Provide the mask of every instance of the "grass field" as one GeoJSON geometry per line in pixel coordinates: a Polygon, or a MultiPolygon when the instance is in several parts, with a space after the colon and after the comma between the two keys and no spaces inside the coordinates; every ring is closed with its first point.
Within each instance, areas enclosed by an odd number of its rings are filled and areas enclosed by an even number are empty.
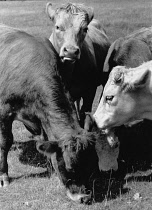
{"type": "MultiPolygon", "coordinates": [[[[150,142],[152,134],[150,123],[145,129],[142,124],[128,131],[124,129],[122,132],[127,135],[122,146],[122,152],[126,161],[126,175],[124,180],[115,180],[109,176],[107,180],[108,188],[102,193],[102,184],[96,180],[95,202],[89,206],[75,203],[69,200],[65,195],[64,188],[57,177],[54,172],[49,179],[46,168],[46,159],[36,151],[34,143],[32,140],[32,135],[26,130],[22,124],[15,122],[13,126],[14,144],[9,154],[8,160],[9,162],[9,174],[11,178],[11,183],[9,187],[5,189],[0,189],[0,210],[87,210],[152,210],[152,191],[151,160],[152,143],[150,142]]],[[[95,17],[101,21],[111,41],[111,42],[121,36],[124,36],[137,29],[152,25],[152,4],[151,0],[103,0],[83,0],[79,1],[75,0],[74,2],[82,2],[93,7],[95,11],[95,17]]],[[[0,22],[11,26],[20,28],[30,33],[43,36],[49,37],[51,30],[51,24],[45,13],[45,6],[47,1],[8,1],[6,2],[0,2],[0,22]]],[[[93,106],[93,111],[96,109],[101,88],[99,88],[93,106]]],[[[52,2],[59,4],[67,1],[52,0],[52,2]]]]}

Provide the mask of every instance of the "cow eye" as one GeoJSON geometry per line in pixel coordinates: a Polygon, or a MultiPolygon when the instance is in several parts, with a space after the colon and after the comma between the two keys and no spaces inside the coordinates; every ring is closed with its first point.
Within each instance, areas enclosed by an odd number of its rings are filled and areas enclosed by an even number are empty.
{"type": "Polygon", "coordinates": [[[107,101],[105,102],[109,104],[111,101],[112,103],[112,101],[114,97],[115,96],[106,96],[105,100],[107,101]]]}
{"type": "Polygon", "coordinates": [[[65,30],[63,26],[59,26],[57,25],[55,26],[56,30],[64,32],[62,31],[66,31],[65,30]]]}
{"type": "Polygon", "coordinates": [[[55,26],[56,30],[60,30],[60,27],[57,25],[55,26]]]}

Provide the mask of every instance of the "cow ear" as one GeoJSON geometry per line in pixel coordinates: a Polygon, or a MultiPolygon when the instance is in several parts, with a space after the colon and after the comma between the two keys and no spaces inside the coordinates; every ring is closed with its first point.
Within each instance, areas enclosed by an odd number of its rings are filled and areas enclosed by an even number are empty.
{"type": "Polygon", "coordinates": [[[121,46],[121,44],[123,40],[123,38],[120,38],[116,40],[116,41],[112,43],[108,51],[108,54],[107,55],[104,63],[103,72],[110,72],[114,66],[115,67],[117,65],[114,60],[114,58],[117,52],[121,46]]]}
{"type": "Polygon", "coordinates": [[[94,11],[92,7],[88,7],[88,11],[87,9],[89,20],[89,24],[91,22],[94,16],[94,11]]]}
{"type": "Polygon", "coordinates": [[[38,141],[36,145],[37,150],[41,153],[49,157],[54,153],[58,151],[58,142],[54,141],[53,142],[51,141],[45,141],[47,142],[42,141],[38,141]]]}
{"type": "Polygon", "coordinates": [[[53,8],[51,3],[49,1],[46,5],[46,13],[52,21],[54,20],[55,10],[53,8]]]}
{"type": "Polygon", "coordinates": [[[148,69],[144,71],[143,71],[139,74],[138,72],[136,77],[134,77],[133,86],[135,88],[141,88],[145,86],[150,75],[150,71],[148,69]]]}

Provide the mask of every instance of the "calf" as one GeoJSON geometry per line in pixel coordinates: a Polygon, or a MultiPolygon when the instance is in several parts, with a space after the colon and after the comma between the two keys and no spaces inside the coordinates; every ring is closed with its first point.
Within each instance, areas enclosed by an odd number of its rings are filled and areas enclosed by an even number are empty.
{"type": "Polygon", "coordinates": [[[90,112],[92,108],[92,105],[96,91],[98,85],[104,85],[106,81],[106,78],[103,74],[103,66],[107,53],[110,43],[107,36],[101,26],[98,20],[93,19],[94,14],[93,9],[85,6],[81,4],[76,4],[68,3],[57,8],[53,10],[51,3],[48,3],[46,7],[47,14],[53,23],[53,28],[52,33],[50,37],[51,42],[59,56],[61,61],[62,69],[60,72],[74,101],[78,100],[77,106],[78,114],[82,127],[84,126],[85,112],[90,112]],[[83,103],[81,108],[79,108],[80,104],[79,102],[82,97],[83,103]]]}
{"type": "MultiPolygon", "coordinates": [[[[66,188],[67,190],[67,195],[73,200],[84,200],[84,202],[88,202],[92,196],[92,188],[89,180],[95,170],[98,170],[98,159],[95,147],[96,139],[99,138],[95,133],[89,133],[85,131],[80,127],[73,102],[69,93],[66,89],[59,73],[58,58],[50,45],[50,41],[46,39],[42,41],[40,38],[36,38],[22,31],[4,25],[0,25],[0,97],[0,186],[5,188],[9,183],[7,157],[9,150],[13,142],[12,126],[13,120],[18,120],[22,122],[31,133],[35,135],[35,137],[38,141],[37,145],[37,149],[51,159],[53,165],[60,179],[66,188]]],[[[110,145],[106,139],[108,136],[104,136],[104,144],[110,145]]],[[[109,166],[106,170],[110,170],[112,166],[109,166]]],[[[102,165],[101,163],[100,169],[102,169],[102,165]]]]}

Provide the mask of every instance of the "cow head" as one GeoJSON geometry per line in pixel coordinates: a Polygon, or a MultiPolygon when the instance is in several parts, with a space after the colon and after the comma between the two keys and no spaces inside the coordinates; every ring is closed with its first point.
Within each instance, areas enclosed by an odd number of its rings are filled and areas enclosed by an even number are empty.
{"type": "Polygon", "coordinates": [[[68,3],[54,10],[51,3],[47,3],[46,10],[48,15],[53,22],[54,26],[52,34],[50,38],[50,40],[55,48],[60,57],[63,62],[68,61],[73,62],[80,58],[81,52],[81,48],[86,35],[88,29],[88,25],[92,19],[93,17],[93,12],[92,8],[85,7],[84,5],[80,4],[78,4],[68,3]]]}
{"type": "Polygon", "coordinates": [[[42,153],[48,157],[52,162],[53,166],[57,173],[59,178],[66,188],[68,197],[73,200],[88,203],[92,198],[92,193],[90,183],[90,181],[94,175],[94,174],[98,169],[98,158],[95,149],[95,136],[91,133],[86,134],[86,132],[77,135],[72,137],[68,140],[56,142],[46,141],[48,142],[38,142],[37,147],[38,151],[42,153]]]}
{"type": "MultiPolygon", "coordinates": [[[[70,138],[70,139],[66,141],[54,142],[49,141],[45,142],[39,142],[37,145],[37,150],[46,155],[51,160],[54,167],[57,173],[59,178],[66,188],[67,196],[74,201],[85,202],[83,203],[88,203],[92,200],[93,196],[93,187],[94,181],[96,177],[100,176],[99,169],[106,171],[111,169],[112,163],[116,160],[110,159],[111,163],[107,164],[107,160],[109,157],[107,153],[105,158],[105,152],[101,157],[104,158],[103,162],[98,160],[96,149],[96,139],[100,137],[91,131],[90,133],[83,131],[80,135],[74,136],[70,138]],[[106,160],[106,163],[102,163],[106,160]]],[[[99,142],[100,148],[98,150],[99,153],[102,154],[102,149],[108,151],[108,148],[106,147],[105,138],[99,142]]],[[[109,146],[113,147],[114,143],[110,140],[109,146]]],[[[110,156],[111,158],[111,153],[110,156]]]]}
{"type": "Polygon", "coordinates": [[[143,65],[139,67],[131,69],[126,69],[125,67],[119,66],[115,67],[111,72],[107,83],[104,89],[102,98],[96,111],[94,115],[95,120],[99,128],[105,129],[108,128],[119,126],[123,124],[127,124],[136,120],[147,118],[146,113],[149,113],[149,107],[150,99],[148,91],[148,83],[150,76],[150,72],[148,69],[152,64],[148,64],[148,61],[146,66],[143,65]]]}

